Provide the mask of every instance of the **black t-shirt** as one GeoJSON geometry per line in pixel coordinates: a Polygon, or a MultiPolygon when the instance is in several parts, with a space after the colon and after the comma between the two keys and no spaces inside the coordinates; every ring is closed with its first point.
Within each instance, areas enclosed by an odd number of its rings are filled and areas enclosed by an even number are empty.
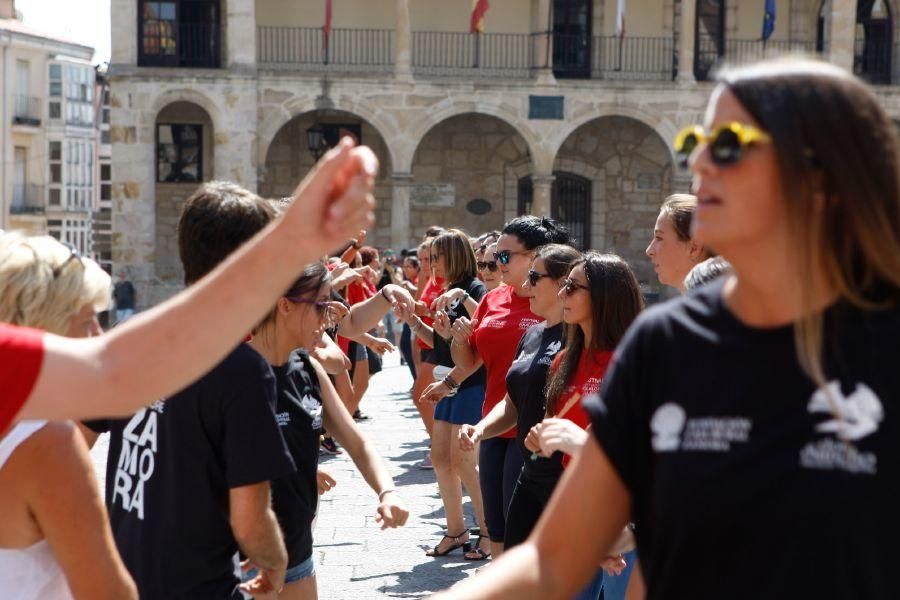
{"type": "Polygon", "coordinates": [[[900,414],[900,329],[900,310],[864,312],[839,303],[826,311],[824,364],[829,393],[820,392],[798,366],[791,327],[753,329],[740,323],[724,304],[720,282],[644,313],[627,333],[605,378],[599,402],[588,405],[597,439],[631,493],[640,560],[651,598],[900,598],[900,581],[894,572],[900,553],[896,544],[900,536],[900,414]]]}
{"type": "Polygon", "coordinates": [[[554,358],[563,346],[563,327],[561,323],[549,328],[543,323],[530,327],[521,338],[513,361],[506,377],[507,392],[517,411],[517,444],[524,457],[524,473],[527,478],[552,490],[562,474],[562,453],[556,452],[549,458],[539,457],[531,461],[532,452],[525,447],[524,441],[532,427],[544,419],[546,408],[545,390],[550,366],[554,358]]]}
{"type": "Polygon", "coordinates": [[[209,373],[165,402],[157,402],[127,419],[86,422],[96,432],[111,432],[106,477],[106,501],[117,547],[138,588],[142,600],[154,599],[239,598],[236,557],[238,550],[230,525],[229,489],[279,478],[295,471],[274,415],[275,381],[267,361],[243,343],[209,373]]]}
{"type": "Polygon", "coordinates": [[[296,473],[272,481],[273,507],[282,529],[289,557],[289,566],[295,566],[308,559],[312,552],[312,536],[311,525],[316,513],[318,492],[316,476],[319,456],[319,437],[323,429],[323,414],[319,381],[306,351],[295,351],[286,365],[273,367],[277,391],[276,417],[285,441],[297,468],[296,473]]]}
{"type": "MultiPolygon", "coordinates": [[[[433,352],[435,364],[450,367],[454,367],[449,340],[445,340],[435,332],[433,352]]],[[[463,289],[478,303],[488,291],[481,280],[470,278],[451,285],[449,289],[463,289]]],[[[483,365],[460,384],[460,390],[475,386],[484,386],[486,382],[486,372],[483,365]]],[[[460,317],[471,318],[463,302],[459,301],[451,306],[447,312],[451,326],[460,317]]]]}

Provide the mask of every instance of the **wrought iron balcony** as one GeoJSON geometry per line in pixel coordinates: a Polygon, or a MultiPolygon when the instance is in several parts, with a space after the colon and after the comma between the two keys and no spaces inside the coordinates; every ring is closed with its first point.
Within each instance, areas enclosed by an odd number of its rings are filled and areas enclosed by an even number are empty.
{"type": "Polygon", "coordinates": [[[495,33],[475,34],[464,32],[413,32],[412,37],[412,65],[414,72],[421,74],[430,74],[524,78],[529,78],[535,65],[534,56],[534,36],[530,34],[499,34],[495,33]]]}
{"type": "Polygon", "coordinates": [[[267,68],[307,70],[320,70],[327,68],[361,70],[390,71],[394,63],[394,31],[385,29],[332,29],[327,39],[322,28],[269,26],[259,26],[257,30],[257,59],[260,66],[267,68]]]}
{"type": "Polygon", "coordinates": [[[13,124],[39,126],[42,118],[41,110],[42,106],[41,99],[24,95],[17,95],[14,97],[13,114],[13,124]]]}

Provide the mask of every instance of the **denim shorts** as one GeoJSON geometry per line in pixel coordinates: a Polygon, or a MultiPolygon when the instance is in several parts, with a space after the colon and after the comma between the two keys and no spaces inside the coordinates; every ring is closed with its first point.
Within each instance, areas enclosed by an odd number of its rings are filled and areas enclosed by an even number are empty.
{"type": "MultiPolygon", "coordinates": [[[[315,575],[315,567],[313,554],[309,558],[294,566],[288,568],[285,574],[285,584],[289,584],[295,582],[308,578],[315,575]]],[[[252,569],[245,572],[242,576],[242,581],[247,582],[256,577],[258,573],[257,569],[252,569]]]]}
{"type": "Polygon", "coordinates": [[[482,417],[482,407],[484,400],[484,387],[479,385],[473,386],[459,390],[456,395],[446,397],[437,403],[434,414],[434,419],[457,425],[478,423],[482,417]]]}

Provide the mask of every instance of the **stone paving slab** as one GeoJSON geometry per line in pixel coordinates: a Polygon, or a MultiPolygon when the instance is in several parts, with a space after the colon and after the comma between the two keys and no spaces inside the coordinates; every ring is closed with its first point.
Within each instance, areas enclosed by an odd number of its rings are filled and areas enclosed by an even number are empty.
{"type": "MultiPolygon", "coordinates": [[[[438,542],[444,527],[444,516],[433,471],[420,470],[416,465],[427,452],[427,436],[409,392],[412,382],[408,369],[400,364],[397,353],[385,358],[385,370],[374,376],[361,409],[372,418],[359,424],[364,433],[387,462],[399,490],[411,512],[407,527],[382,532],[374,520],[377,498],[358,472],[347,454],[321,457],[320,466],[337,480],[337,486],[322,498],[314,536],[319,595],[322,600],[364,600],[374,598],[419,598],[448,587],[472,574],[485,564],[464,561],[459,550],[449,557],[434,559],[425,556],[424,549],[438,542]]],[[[102,490],[109,436],[103,435],[92,450],[93,463],[102,490]]],[[[466,497],[467,525],[475,525],[473,513],[466,497]]]]}

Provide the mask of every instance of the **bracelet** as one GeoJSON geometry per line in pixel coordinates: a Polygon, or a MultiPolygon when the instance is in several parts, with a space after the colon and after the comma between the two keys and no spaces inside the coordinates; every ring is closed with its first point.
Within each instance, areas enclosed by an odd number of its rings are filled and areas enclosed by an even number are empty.
{"type": "Polygon", "coordinates": [[[390,303],[392,303],[392,302],[385,293],[386,289],[386,287],[385,287],[381,289],[381,294],[384,299],[390,303]]]}
{"type": "Polygon", "coordinates": [[[452,390],[455,390],[459,388],[460,384],[458,383],[448,374],[444,378],[442,381],[446,386],[452,390]]]}
{"type": "Polygon", "coordinates": [[[385,495],[392,492],[396,493],[397,492],[396,488],[387,488],[389,489],[382,490],[378,495],[379,502],[382,502],[385,495]]]}

